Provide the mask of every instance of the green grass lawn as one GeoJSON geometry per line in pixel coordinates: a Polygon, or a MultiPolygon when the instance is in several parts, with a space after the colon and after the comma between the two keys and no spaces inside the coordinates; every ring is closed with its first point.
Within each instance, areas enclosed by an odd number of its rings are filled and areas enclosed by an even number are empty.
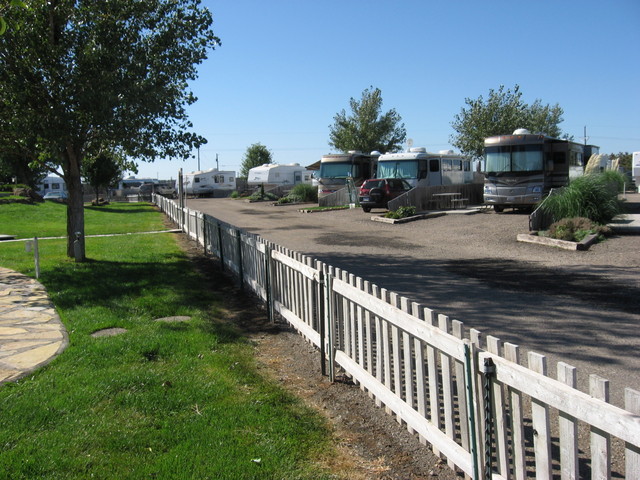
{"type": "MultiPolygon", "coordinates": [[[[30,205],[16,203],[0,204],[0,234],[10,234],[18,238],[66,236],[66,204],[47,201],[30,205]]],[[[85,234],[90,235],[123,233],[149,231],[155,231],[164,229],[162,218],[148,204],[140,203],[115,203],[101,207],[85,206],[85,234]]]]}
{"type": "MultiPolygon", "coordinates": [[[[45,285],[69,333],[70,346],[51,363],[19,381],[0,386],[0,478],[99,479],[293,479],[336,478],[321,465],[332,452],[331,436],[324,420],[278,386],[258,374],[248,339],[223,319],[221,293],[229,285],[225,279],[203,281],[178,246],[172,234],[86,238],[87,263],[77,264],[65,257],[66,240],[41,240],[41,282],[45,285]],[[106,327],[126,327],[127,333],[113,337],[92,338],[90,333],[106,327]],[[187,315],[193,318],[185,323],[154,322],[157,317],[187,315]]],[[[64,210],[57,204],[32,205],[0,205],[0,226],[21,237],[57,235],[64,231],[64,210]]],[[[126,226],[133,231],[159,230],[163,218],[148,205],[128,204],[86,210],[86,232],[121,233],[126,226]]],[[[20,242],[0,243],[0,266],[33,275],[33,257],[20,242]]]]}

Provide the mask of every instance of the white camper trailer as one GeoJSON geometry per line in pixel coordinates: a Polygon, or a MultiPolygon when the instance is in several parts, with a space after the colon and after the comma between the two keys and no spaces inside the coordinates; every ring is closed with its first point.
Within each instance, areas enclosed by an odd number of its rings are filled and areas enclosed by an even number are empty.
{"type": "Polygon", "coordinates": [[[253,186],[263,185],[267,188],[272,188],[280,186],[293,186],[301,183],[312,184],[312,178],[313,171],[308,170],[297,163],[291,164],[265,164],[250,169],[247,178],[248,185],[253,186]]]}
{"type": "MultiPolygon", "coordinates": [[[[215,168],[203,171],[197,171],[183,174],[183,191],[186,195],[203,196],[215,196],[222,195],[226,192],[230,192],[236,189],[236,177],[234,171],[220,171],[215,168]]],[[[176,190],[178,190],[178,185],[176,181],[176,190]]]]}
{"type": "Polygon", "coordinates": [[[50,192],[67,192],[67,187],[65,181],[61,177],[55,176],[46,176],[37,186],[38,193],[43,196],[50,192]]]}

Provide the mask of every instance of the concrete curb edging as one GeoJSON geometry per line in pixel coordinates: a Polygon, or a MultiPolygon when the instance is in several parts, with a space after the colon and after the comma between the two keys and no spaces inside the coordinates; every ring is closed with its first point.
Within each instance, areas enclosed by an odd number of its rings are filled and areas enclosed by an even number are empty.
{"type": "Polygon", "coordinates": [[[386,218],[382,216],[372,216],[370,220],[384,223],[397,224],[405,223],[423,219],[434,218],[446,215],[446,212],[434,212],[428,213],[415,215],[408,217],[397,219],[390,218],[386,218]]]}
{"type": "Polygon", "coordinates": [[[598,236],[594,234],[586,237],[580,242],[575,242],[567,241],[540,236],[535,233],[531,233],[527,234],[517,234],[517,241],[557,247],[568,250],[577,251],[587,251],[591,245],[597,242],[598,236]]]}

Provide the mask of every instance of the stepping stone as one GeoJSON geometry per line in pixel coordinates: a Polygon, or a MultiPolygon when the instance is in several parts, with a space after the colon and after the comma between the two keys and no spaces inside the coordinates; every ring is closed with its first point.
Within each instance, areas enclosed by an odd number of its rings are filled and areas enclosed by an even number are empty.
{"type": "Polygon", "coordinates": [[[192,318],[189,316],[168,316],[170,317],[165,317],[156,319],[155,321],[160,322],[185,322],[190,320],[192,318]]]}
{"type": "Polygon", "coordinates": [[[127,332],[127,330],[123,328],[108,328],[106,329],[99,330],[97,331],[92,333],[91,336],[95,338],[101,337],[114,336],[127,332]]]}

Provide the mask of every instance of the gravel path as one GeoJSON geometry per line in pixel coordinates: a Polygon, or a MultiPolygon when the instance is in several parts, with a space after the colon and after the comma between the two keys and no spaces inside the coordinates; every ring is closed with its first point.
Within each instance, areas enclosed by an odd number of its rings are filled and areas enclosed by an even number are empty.
{"type": "MultiPolygon", "coordinates": [[[[395,225],[371,221],[371,214],[358,209],[316,213],[301,213],[298,206],[279,206],[228,199],[192,199],[188,206],[299,252],[313,256],[465,323],[465,327],[520,345],[526,362],[526,350],[548,355],[550,376],[555,376],[555,363],[561,360],[577,367],[579,388],[587,392],[588,374],[597,374],[611,381],[611,402],[622,407],[625,386],[640,390],[640,236],[617,236],[581,252],[517,242],[516,235],[528,231],[528,216],[517,212],[497,214],[490,211],[473,215],[452,214],[437,218],[395,225]]],[[[640,203],[640,194],[627,195],[629,206],[636,208],[640,203]]]]}

